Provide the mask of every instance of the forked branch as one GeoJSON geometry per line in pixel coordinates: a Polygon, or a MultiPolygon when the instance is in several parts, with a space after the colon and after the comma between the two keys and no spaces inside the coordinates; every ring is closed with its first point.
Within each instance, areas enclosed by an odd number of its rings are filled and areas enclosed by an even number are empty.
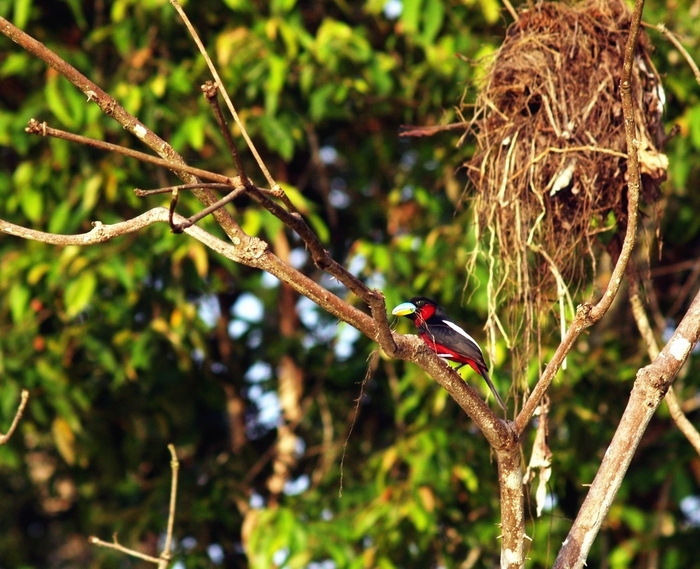
{"type": "Polygon", "coordinates": [[[168,448],[171,455],[171,468],[172,472],[169,511],[166,532],[166,536],[163,549],[161,553],[157,558],[126,547],[122,545],[118,542],[117,533],[113,534],[113,542],[107,542],[93,536],[89,538],[89,542],[97,546],[112,549],[157,565],[158,569],[166,569],[172,557],[171,551],[172,545],[172,538],[176,508],[177,488],[179,467],[179,463],[174,445],[169,444],[168,448]]]}

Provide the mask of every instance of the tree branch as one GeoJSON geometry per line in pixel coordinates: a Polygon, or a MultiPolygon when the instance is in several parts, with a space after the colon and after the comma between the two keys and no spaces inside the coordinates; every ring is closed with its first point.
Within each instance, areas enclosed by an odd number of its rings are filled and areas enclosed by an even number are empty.
{"type": "Polygon", "coordinates": [[[602,463],[585,500],[554,564],[554,569],[582,567],[626,473],[629,465],[650,420],[680,369],[700,337],[700,291],[671,339],[658,356],[651,364],[639,370],[629,401],[612,441],[604,456],[602,463]]]}
{"type": "MultiPolygon", "coordinates": [[[[651,362],[659,356],[659,348],[642,303],[639,292],[639,283],[636,273],[628,271],[630,303],[635,321],[646,346],[651,362]]],[[[683,412],[673,387],[670,386],[665,396],[665,400],[672,418],[678,428],[686,437],[699,455],[700,453],[700,434],[683,412]]]]}
{"type": "Polygon", "coordinates": [[[93,536],[88,539],[89,543],[101,547],[112,549],[157,565],[159,569],[166,569],[172,557],[171,553],[172,537],[176,507],[177,485],[179,468],[179,464],[174,445],[169,444],[168,449],[171,455],[171,468],[172,472],[171,485],[171,492],[169,506],[169,512],[166,532],[166,536],[163,549],[158,558],[145,554],[119,544],[116,532],[113,536],[113,542],[107,542],[93,536]]]}
{"type": "MultiPolygon", "coordinates": [[[[110,116],[155,152],[172,165],[187,166],[184,160],[172,147],[124,109],[117,101],[51,50],[12,24],[4,18],[0,17],[0,32],[34,56],[44,61],[72,83],[86,95],[88,102],[95,102],[106,115],[110,116]]],[[[214,212],[214,217],[229,237],[241,241],[247,237],[227,211],[223,208],[214,212]]],[[[194,191],[195,196],[207,207],[218,200],[210,190],[203,189],[194,191]]],[[[185,183],[194,184],[198,182],[196,176],[179,171],[178,175],[185,183]]]]}
{"type": "Polygon", "coordinates": [[[12,422],[6,434],[0,433],[0,445],[6,444],[12,436],[17,427],[26,407],[29,398],[29,394],[28,390],[24,389],[21,392],[20,403],[18,407],[12,422]]]}
{"type": "Polygon", "coordinates": [[[225,88],[216,68],[210,58],[198,34],[192,25],[189,19],[177,0],[170,0],[171,5],[173,6],[180,16],[203,57],[230,112],[241,131],[247,145],[259,166],[271,188],[278,187],[257,150],[237,112],[225,88]]]}

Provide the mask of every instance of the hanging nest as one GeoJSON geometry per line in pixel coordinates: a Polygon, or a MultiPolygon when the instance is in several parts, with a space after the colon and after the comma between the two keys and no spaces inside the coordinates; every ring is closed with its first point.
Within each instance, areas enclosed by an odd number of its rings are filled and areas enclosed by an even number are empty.
{"type": "MultiPolygon", "coordinates": [[[[509,27],[504,42],[495,55],[479,93],[471,126],[477,146],[472,159],[465,164],[471,182],[476,190],[475,204],[482,233],[495,238],[494,254],[500,255],[501,269],[491,290],[507,291],[508,298],[499,301],[543,299],[547,301],[557,296],[555,285],[576,288],[591,280],[601,243],[613,250],[612,242],[624,236],[627,222],[627,174],[624,123],[619,90],[631,15],[622,1],[589,0],[573,5],[562,3],[542,3],[521,12],[518,20],[509,27]]],[[[650,41],[642,31],[631,81],[638,135],[643,200],[650,204],[659,198],[658,184],[666,177],[667,159],[658,149],[664,136],[660,121],[665,101],[659,77],[649,58],[650,41]]]]}

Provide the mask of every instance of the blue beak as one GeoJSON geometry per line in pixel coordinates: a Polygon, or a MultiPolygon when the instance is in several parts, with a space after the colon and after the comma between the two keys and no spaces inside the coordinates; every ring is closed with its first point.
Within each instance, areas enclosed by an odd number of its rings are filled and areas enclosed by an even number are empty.
{"type": "Polygon", "coordinates": [[[409,302],[405,302],[395,307],[392,311],[392,314],[398,316],[406,316],[412,314],[416,312],[417,308],[413,303],[409,302]]]}

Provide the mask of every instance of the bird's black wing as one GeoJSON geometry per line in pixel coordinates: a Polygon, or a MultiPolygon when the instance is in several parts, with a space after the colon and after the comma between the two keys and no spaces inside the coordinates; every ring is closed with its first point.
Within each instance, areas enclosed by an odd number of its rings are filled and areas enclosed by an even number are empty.
{"type": "Polygon", "coordinates": [[[486,369],[482,351],[476,341],[465,331],[459,326],[448,320],[439,320],[433,319],[426,327],[425,333],[436,343],[453,351],[467,359],[474,362],[480,368],[486,369]]]}

